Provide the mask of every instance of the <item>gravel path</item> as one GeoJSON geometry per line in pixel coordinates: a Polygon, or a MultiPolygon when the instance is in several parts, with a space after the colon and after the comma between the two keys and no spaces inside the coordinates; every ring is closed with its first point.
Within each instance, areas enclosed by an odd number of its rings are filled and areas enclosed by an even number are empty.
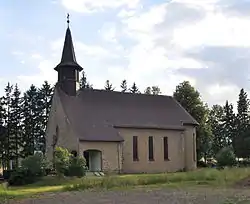
{"type": "Polygon", "coordinates": [[[147,189],[139,189],[141,190],[118,191],[96,192],[70,192],[51,194],[47,194],[38,198],[32,198],[20,201],[12,201],[8,204],[229,204],[236,203],[245,204],[250,203],[250,192],[245,190],[213,190],[209,189],[187,190],[154,189],[151,190],[147,189]]]}

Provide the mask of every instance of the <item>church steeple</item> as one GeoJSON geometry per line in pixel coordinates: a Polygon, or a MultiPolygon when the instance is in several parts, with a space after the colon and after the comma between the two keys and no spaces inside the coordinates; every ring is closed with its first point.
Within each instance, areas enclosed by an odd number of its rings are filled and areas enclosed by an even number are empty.
{"type": "Polygon", "coordinates": [[[69,26],[69,13],[67,17],[67,22],[68,26],[66,32],[64,44],[62,54],[61,61],[55,68],[55,69],[58,73],[58,84],[59,82],[61,88],[66,94],[71,95],[75,95],[77,90],[79,86],[79,72],[83,70],[83,68],[77,63],[76,59],[75,54],[71,32],[69,26]]]}

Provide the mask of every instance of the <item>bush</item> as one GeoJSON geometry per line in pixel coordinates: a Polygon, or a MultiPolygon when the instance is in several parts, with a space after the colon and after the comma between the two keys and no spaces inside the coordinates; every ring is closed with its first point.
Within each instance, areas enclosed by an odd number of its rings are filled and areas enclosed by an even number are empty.
{"type": "Polygon", "coordinates": [[[69,167],[70,161],[70,157],[71,155],[67,149],[60,147],[56,147],[55,154],[54,162],[55,166],[55,170],[58,176],[62,176],[66,174],[67,174],[68,169],[69,167]]]}
{"type": "Polygon", "coordinates": [[[29,184],[34,182],[38,179],[45,175],[46,173],[45,171],[48,166],[48,163],[42,154],[38,153],[35,154],[30,156],[29,156],[24,159],[21,164],[21,167],[15,169],[11,174],[11,175],[8,180],[9,185],[22,185],[29,184]]]}
{"type": "Polygon", "coordinates": [[[29,170],[21,167],[19,168],[17,168],[11,175],[8,181],[9,185],[16,186],[24,185],[26,184],[30,184],[35,182],[37,178],[37,176],[32,173],[33,172],[29,170]]]}
{"type": "Polygon", "coordinates": [[[80,157],[75,157],[71,156],[70,159],[69,166],[66,176],[74,176],[81,177],[85,176],[86,170],[86,162],[84,158],[80,157]]]}
{"type": "Polygon", "coordinates": [[[39,177],[44,176],[46,172],[45,171],[48,165],[48,163],[42,154],[38,153],[35,154],[30,156],[29,156],[24,159],[21,164],[22,168],[27,170],[31,172],[31,174],[36,176],[39,177]]]}
{"type": "Polygon", "coordinates": [[[236,164],[236,157],[232,148],[230,147],[225,147],[220,150],[216,156],[218,166],[221,167],[229,166],[230,167],[236,164]]]}

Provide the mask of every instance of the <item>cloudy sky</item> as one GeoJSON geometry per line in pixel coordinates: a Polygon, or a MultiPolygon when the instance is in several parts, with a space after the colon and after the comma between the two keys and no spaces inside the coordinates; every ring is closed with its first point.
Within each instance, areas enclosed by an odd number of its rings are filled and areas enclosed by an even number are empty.
{"type": "Polygon", "coordinates": [[[60,60],[66,26],[66,13],[70,13],[71,27],[76,53],[77,60],[84,68],[91,83],[97,88],[102,88],[107,78],[119,89],[120,82],[126,78],[130,85],[135,81],[142,91],[148,85],[159,85],[163,93],[171,95],[176,85],[184,80],[188,80],[201,92],[203,100],[211,104],[224,103],[226,99],[235,102],[242,87],[248,90],[250,85],[250,0],[135,0],[45,0],[41,1],[27,0],[0,1],[0,48],[1,67],[0,84],[0,95],[8,80],[12,83],[18,83],[22,90],[27,89],[31,83],[39,86],[44,80],[54,83],[58,77],[53,69],[60,60]]]}

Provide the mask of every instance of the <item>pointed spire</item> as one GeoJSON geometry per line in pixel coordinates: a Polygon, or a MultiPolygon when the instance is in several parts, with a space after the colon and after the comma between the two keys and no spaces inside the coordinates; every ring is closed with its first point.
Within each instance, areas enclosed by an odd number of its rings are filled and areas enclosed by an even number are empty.
{"type": "Polygon", "coordinates": [[[64,44],[62,53],[61,62],[56,66],[55,70],[58,71],[59,67],[66,66],[72,67],[72,66],[76,68],[77,70],[81,71],[83,68],[79,65],[78,64],[76,60],[75,53],[74,49],[73,42],[70,29],[69,26],[70,21],[69,20],[69,14],[67,14],[67,22],[68,26],[66,32],[64,44]]]}

